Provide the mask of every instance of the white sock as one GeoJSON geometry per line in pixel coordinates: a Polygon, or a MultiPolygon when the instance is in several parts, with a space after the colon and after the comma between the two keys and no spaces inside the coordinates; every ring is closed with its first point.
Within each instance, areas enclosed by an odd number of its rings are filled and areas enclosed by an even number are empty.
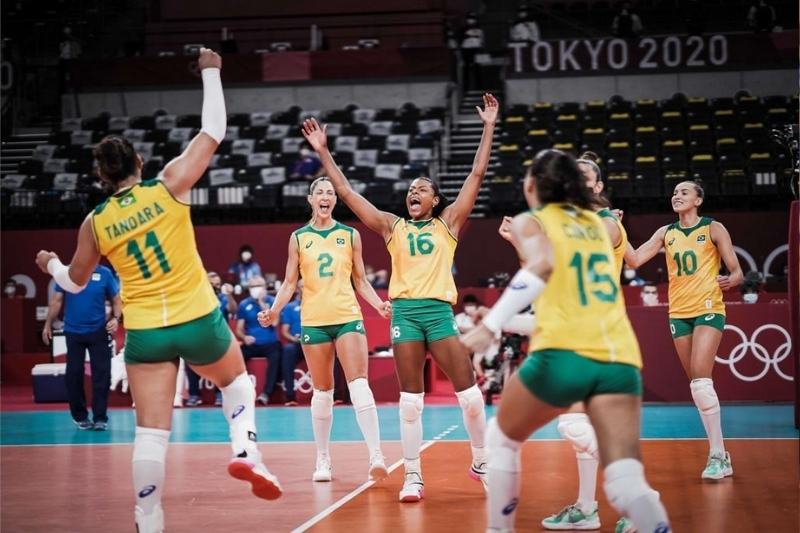
{"type": "Polygon", "coordinates": [[[223,399],[223,413],[230,426],[231,445],[235,456],[240,456],[244,452],[260,461],[260,456],[256,442],[257,435],[255,421],[255,388],[246,371],[235,378],[228,386],[220,388],[223,399]]]}
{"type": "Polygon", "coordinates": [[[579,478],[579,491],[577,503],[584,513],[590,513],[595,509],[598,460],[598,446],[595,433],[587,414],[583,413],[567,413],[559,416],[557,428],[562,437],[571,443],[576,453],[579,478]]]}
{"type": "Polygon", "coordinates": [[[150,514],[160,502],[165,478],[165,461],[170,431],[158,429],[141,427],[136,426],[132,464],[134,489],[136,496],[136,505],[141,508],[144,514],[150,514]]]}
{"type": "Polygon", "coordinates": [[[314,389],[311,401],[311,405],[312,427],[318,454],[330,455],[329,444],[332,422],[333,390],[326,391],[314,389]]]}
{"type": "Polygon", "coordinates": [[[577,503],[584,513],[590,513],[595,509],[598,461],[590,455],[583,453],[577,453],[577,458],[579,478],[579,490],[577,503]]]}
{"type": "Polygon", "coordinates": [[[709,378],[701,378],[692,380],[690,386],[694,402],[700,414],[709,441],[710,451],[711,454],[721,454],[725,451],[721,425],[720,404],[713,385],[713,380],[709,378]]]}
{"type": "Polygon", "coordinates": [[[424,393],[416,393],[400,392],[399,412],[401,424],[400,427],[401,441],[405,468],[406,472],[421,472],[420,455],[420,451],[422,440],[422,425],[421,416],[424,406],[424,393]]]}
{"type": "Polygon", "coordinates": [[[488,529],[507,531],[513,531],[520,486],[521,442],[512,440],[499,428],[496,418],[492,418],[488,424],[487,443],[489,448],[488,471],[487,511],[488,515],[488,529]]]}
{"type": "Polygon", "coordinates": [[[609,502],[618,513],[629,518],[640,532],[650,532],[667,533],[671,531],[666,510],[660,500],[658,493],[649,486],[645,478],[643,465],[637,460],[628,458],[615,461],[606,467],[604,471],[604,487],[609,502]]]}
{"type": "Polygon", "coordinates": [[[356,378],[348,384],[351,400],[356,416],[357,421],[369,450],[370,458],[376,452],[380,450],[380,434],[378,418],[376,406],[373,395],[366,378],[356,378]]]}
{"type": "Polygon", "coordinates": [[[466,430],[469,436],[473,458],[473,463],[477,465],[486,462],[485,438],[486,426],[486,419],[483,394],[477,385],[473,385],[467,389],[456,393],[460,405],[462,409],[462,415],[466,430]]]}

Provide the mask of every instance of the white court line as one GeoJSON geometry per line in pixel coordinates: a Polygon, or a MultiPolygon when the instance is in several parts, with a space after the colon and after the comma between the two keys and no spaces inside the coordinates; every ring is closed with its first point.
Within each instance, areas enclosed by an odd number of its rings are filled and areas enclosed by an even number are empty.
{"type": "MultiPolygon", "coordinates": [[[[341,498],[302,524],[293,529],[291,533],[301,533],[309,529],[330,515],[335,511],[375,484],[376,481],[369,480],[341,498]]],[[[459,425],[453,425],[423,444],[420,449],[420,454],[424,451],[432,446],[444,436],[456,429],[459,425]]],[[[404,463],[402,458],[388,468],[388,472],[391,473],[404,463]]]]}

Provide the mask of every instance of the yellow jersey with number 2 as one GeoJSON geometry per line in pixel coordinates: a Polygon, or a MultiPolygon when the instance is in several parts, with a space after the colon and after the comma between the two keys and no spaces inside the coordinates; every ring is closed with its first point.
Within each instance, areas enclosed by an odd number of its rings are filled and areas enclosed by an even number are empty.
{"type": "Polygon", "coordinates": [[[639,346],[626,312],[610,239],[598,214],[566,204],[553,203],[529,213],[539,223],[552,245],[554,260],[553,270],[543,292],[535,304],[537,324],[532,336],[533,342],[532,351],[547,349],[568,350],[597,361],[629,364],[640,368],[642,364],[639,346]]]}
{"type": "Polygon", "coordinates": [[[682,228],[677,221],[668,227],[664,239],[665,252],[668,269],[669,289],[669,318],[692,318],[706,314],[717,314],[726,315],[722,292],[716,279],[720,271],[720,254],[711,237],[711,225],[713,219],[703,216],[693,228],[682,228]]]}
{"type": "Polygon", "coordinates": [[[109,261],[119,275],[126,329],[149,329],[181,324],[209,314],[219,306],[198,252],[190,216],[190,206],[175,199],[161,180],[155,179],[141,182],[128,189],[118,192],[97,207],[92,214],[92,226],[98,249],[109,261]]]}
{"type": "Polygon", "coordinates": [[[363,319],[356,297],[351,279],[352,271],[354,229],[337,221],[331,228],[323,230],[314,229],[310,224],[295,231],[292,236],[296,239],[298,250],[300,275],[303,281],[303,288],[301,304],[301,325],[315,327],[337,325],[363,319]]]}
{"type": "Polygon", "coordinates": [[[457,300],[457,292],[452,272],[457,240],[443,220],[438,217],[423,221],[404,220],[400,218],[395,221],[387,246],[392,262],[392,270],[389,288],[389,299],[434,299],[444,301],[454,305],[457,300]]]}

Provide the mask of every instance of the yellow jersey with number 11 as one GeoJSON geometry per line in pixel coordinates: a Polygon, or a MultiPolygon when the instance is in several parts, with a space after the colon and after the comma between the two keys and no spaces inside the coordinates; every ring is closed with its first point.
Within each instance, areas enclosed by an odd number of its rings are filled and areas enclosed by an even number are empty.
{"type": "Polygon", "coordinates": [[[303,281],[303,287],[301,303],[301,322],[303,326],[326,326],[337,325],[362,319],[361,310],[356,298],[351,278],[352,274],[354,229],[336,221],[331,228],[323,230],[316,229],[309,224],[293,232],[298,248],[300,275],[303,281]]]}
{"type": "Polygon", "coordinates": [[[610,238],[601,220],[595,213],[566,204],[553,203],[529,213],[539,223],[552,245],[554,262],[552,272],[541,295],[535,304],[537,324],[532,336],[532,351],[547,349],[574,351],[579,355],[598,361],[629,364],[638,367],[642,366],[639,346],[626,313],[610,238]]]}
{"type": "Polygon", "coordinates": [[[98,206],[91,215],[92,228],[98,249],[109,261],[120,277],[125,325],[127,329],[150,329],[181,324],[209,314],[219,306],[197,250],[190,214],[190,206],[175,199],[162,181],[157,179],[144,181],[117,193],[98,206]]]}

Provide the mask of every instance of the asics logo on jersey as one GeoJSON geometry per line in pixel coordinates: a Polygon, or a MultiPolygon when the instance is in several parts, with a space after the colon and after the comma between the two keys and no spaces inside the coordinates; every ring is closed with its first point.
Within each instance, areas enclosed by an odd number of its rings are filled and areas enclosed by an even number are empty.
{"type": "Polygon", "coordinates": [[[309,241],[306,245],[305,248],[307,249],[309,248],[313,245],[313,241],[309,241]]]}
{"type": "Polygon", "coordinates": [[[502,509],[502,514],[506,516],[507,516],[513,513],[516,508],[518,504],[518,500],[519,499],[515,498],[511,500],[511,502],[502,509]]]}
{"type": "Polygon", "coordinates": [[[245,410],[245,406],[243,405],[238,405],[234,410],[232,414],[231,419],[235,419],[236,418],[245,410]]]}
{"type": "Polygon", "coordinates": [[[143,488],[143,489],[139,491],[138,496],[140,498],[144,498],[148,496],[153,493],[156,489],[156,485],[148,485],[143,488]]]}
{"type": "Polygon", "coordinates": [[[670,246],[674,243],[675,239],[674,236],[672,239],[668,241],[667,245],[670,246]]]}

